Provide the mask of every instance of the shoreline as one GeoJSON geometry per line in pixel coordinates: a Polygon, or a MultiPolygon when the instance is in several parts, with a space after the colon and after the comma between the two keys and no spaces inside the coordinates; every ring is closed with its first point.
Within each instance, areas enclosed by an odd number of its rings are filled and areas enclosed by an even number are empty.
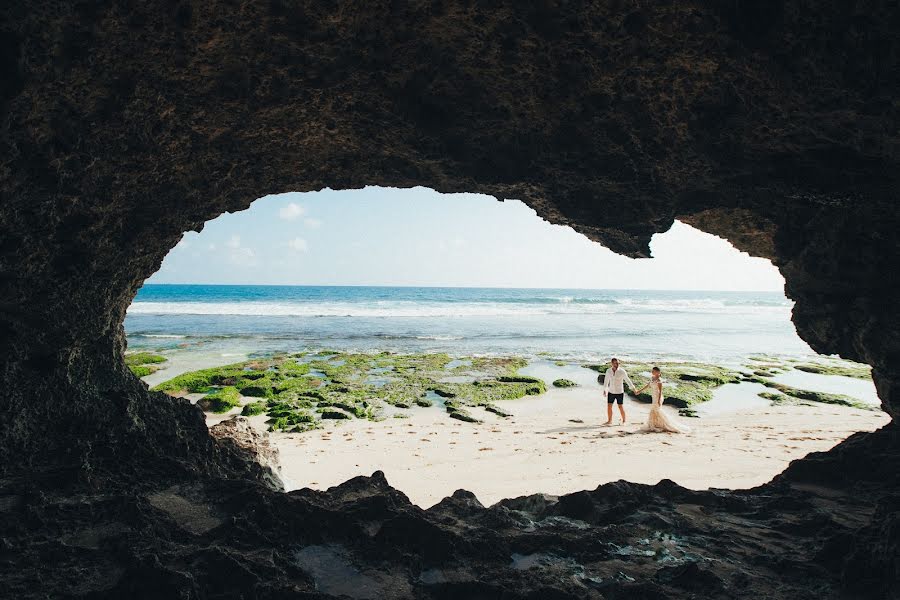
{"type": "MultiPolygon", "coordinates": [[[[326,489],[356,476],[383,471],[389,482],[421,507],[429,507],[460,488],[472,492],[486,506],[505,498],[540,493],[556,495],[587,489],[621,479],[649,485],[668,478],[687,488],[749,488],[768,482],[792,461],[812,452],[829,449],[855,432],[876,430],[890,421],[884,412],[789,398],[793,402],[772,402],[758,396],[771,390],[748,372],[743,380],[716,386],[710,400],[694,405],[702,418],[679,417],[676,408],[663,406],[674,418],[684,420],[693,430],[687,434],[640,433],[650,407],[629,397],[625,404],[629,420],[626,426],[602,427],[606,409],[594,371],[581,365],[542,359],[532,361],[519,369],[522,376],[540,378],[548,382],[547,392],[496,402],[510,417],[499,416],[479,405],[465,404],[466,411],[479,422],[452,420],[440,401],[429,406],[388,407],[380,421],[368,418],[321,419],[315,428],[301,432],[272,432],[270,440],[280,453],[281,474],[288,489],[326,489]],[[556,376],[573,380],[578,386],[559,389],[548,384],[556,376]]],[[[785,363],[777,369],[773,357],[766,357],[767,370],[781,371],[772,375],[790,381],[791,373],[801,373],[804,384],[820,380],[825,392],[855,383],[855,394],[873,384],[868,380],[797,371],[785,363]]],[[[260,403],[260,398],[240,396],[240,404],[220,414],[206,413],[208,426],[240,414],[244,406],[260,403]]],[[[272,420],[266,413],[245,417],[260,431],[270,430],[272,420]]],[[[833,359],[821,358],[822,365],[838,364],[833,359]]],[[[205,396],[201,393],[187,396],[195,401],[205,396]]]]}
{"type": "Polygon", "coordinates": [[[639,433],[648,411],[629,407],[630,423],[623,427],[605,427],[595,424],[605,418],[603,405],[597,404],[592,413],[570,407],[546,418],[524,414],[507,421],[499,419],[477,425],[439,420],[425,415],[404,421],[373,424],[359,421],[297,435],[284,433],[273,438],[281,456],[282,474],[288,490],[306,488],[323,490],[360,475],[368,476],[378,469],[384,472],[390,484],[407,495],[412,502],[426,509],[460,488],[470,491],[486,506],[503,499],[539,493],[558,495],[589,489],[616,480],[654,484],[665,478],[692,489],[722,488],[743,489],[762,485],[784,470],[789,462],[811,452],[828,450],[857,431],[872,431],[890,422],[886,414],[849,408],[827,406],[811,411],[806,407],[782,406],[690,421],[691,434],[639,433]],[[567,417],[579,415],[584,423],[572,423],[567,417]]]}

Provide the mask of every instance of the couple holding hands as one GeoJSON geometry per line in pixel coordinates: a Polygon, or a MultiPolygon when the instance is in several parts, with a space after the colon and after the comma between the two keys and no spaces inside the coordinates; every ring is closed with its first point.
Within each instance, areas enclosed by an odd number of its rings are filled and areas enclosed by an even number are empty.
{"type": "Polygon", "coordinates": [[[625,369],[621,367],[617,358],[611,358],[611,365],[607,370],[602,380],[603,393],[607,400],[607,420],[603,426],[613,426],[613,404],[618,404],[623,426],[626,422],[626,415],[624,405],[625,383],[631,388],[632,394],[636,396],[649,388],[651,393],[651,409],[647,421],[641,430],[649,432],[660,432],[685,433],[689,431],[688,427],[676,423],[674,419],[666,416],[661,409],[663,402],[661,372],[657,366],[652,368],[650,381],[639,390],[629,377],[625,369]]]}

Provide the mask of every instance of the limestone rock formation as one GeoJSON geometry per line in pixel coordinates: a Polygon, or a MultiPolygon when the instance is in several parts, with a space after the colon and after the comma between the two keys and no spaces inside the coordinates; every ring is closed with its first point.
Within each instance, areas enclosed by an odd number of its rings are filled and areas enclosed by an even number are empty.
{"type": "MultiPolygon", "coordinates": [[[[622,254],[644,257],[650,237],[679,218],[773,261],[785,276],[798,332],[814,349],[869,363],[886,411],[900,416],[900,322],[893,298],[897,282],[898,72],[900,13],[891,0],[764,0],[659,2],[547,0],[527,4],[491,0],[386,2],[275,0],[263,2],[98,2],[41,0],[0,5],[0,430],[3,585],[17,595],[225,597],[235,590],[270,598],[298,589],[312,598],[328,595],[309,565],[337,566],[381,589],[433,597],[568,597],[761,596],[786,577],[779,594],[801,597],[819,579],[816,598],[835,596],[841,587],[873,594],[896,593],[897,508],[877,498],[898,496],[895,478],[866,481],[865,501],[878,506],[859,512],[855,490],[828,501],[792,486],[696,495],[670,487],[610,486],[559,501],[558,516],[599,527],[589,538],[566,535],[564,522],[495,547],[494,527],[516,528],[501,509],[479,509],[463,494],[424,514],[377,480],[329,494],[277,494],[247,477],[269,477],[209,434],[197,408],[149,391],[123,365],[125,311],[136,291],[185,232],[268,193],[377,185],[429,187],[522,199],[551,222],[566,224],[622,254]],[[610,557],[630,539],[617,530],[608,498],[617,493],[629,507],[644,499],[657,504],[650,527],[703,536],[683,511],[706,511],[710,531],[727,532],[716,550],[735,569],[690,565],[631,574],[600,568],[602,581],[550,586],[551,576],[509,566],[537,564],[547,572],[569,573],[610,557]],[[827,543],[820,532],[831,527],[844,536],[827,543]]],[[[896,464],[895,424],[880,434],[852,442],[861,461],[896,464]]],[[[814,462],[839,484],[833,470],[859,471],[831,457],[814,462]]]]}

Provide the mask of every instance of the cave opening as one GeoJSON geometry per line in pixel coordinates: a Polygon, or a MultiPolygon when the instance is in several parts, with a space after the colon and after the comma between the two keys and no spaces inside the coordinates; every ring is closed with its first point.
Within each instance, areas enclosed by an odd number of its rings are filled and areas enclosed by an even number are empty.
{"type": "Polygon", "coordinates": [[[125,319],[128,367],[152,388],[201,406],[208,427],[243,419],[260,434],[266,431],[281,456],[279,468],[285,489],[325,489],[377,471],[420,506],[431,506],[460,488],[470,491],[484,504],[538,492],[562,495],[620,479],[651,484],[669,478],[689,488],[748,488],[768,482],[793,460],[831,447],[858,431],[872,431],[886,423],[868,366],[818,354],[799,338],[790,318],[793,303],[783,295],[783,279],[769,261],[740,253],[727,242],[679,222],[651,242],[653,259],[622,258],[564,226],[547,224],[524,204],[471,194],[439,194],[427,188],[375,188],[264,196],[245,211],[224,215],[183,236],[138,294],[125,319]],[[683,435],[643,433],[650,395],[625,395],[629,424],[607,427],[601,380],[610,356],[618,356],[640,387],[649,380],[651,366],[662,366],[667,411],[691,431],[683,435]],[[494,389],[503,378],[520,379],[494,389]]]}

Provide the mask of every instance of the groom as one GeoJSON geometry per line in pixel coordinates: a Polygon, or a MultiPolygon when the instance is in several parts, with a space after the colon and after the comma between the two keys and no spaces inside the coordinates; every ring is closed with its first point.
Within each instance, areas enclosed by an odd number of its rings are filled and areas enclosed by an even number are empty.
{"type": "Polygon", "coordinates": [[[624,385],[627,381],[628,386],[634,391],[636,387],[630,379],[625,369],[620,367],[618,359],[614,357],[611,360],[611,366],[608,368],[604,377],[603,388],[603,393],[607,398],[607,409],[608,421],[603,425],[608,426],[612,425],[613,413],[613,404],[618,403],[619,410],[622,420],[622,426],[626,421],[626,416],[623,403],[624,399],[624,385]]]}

